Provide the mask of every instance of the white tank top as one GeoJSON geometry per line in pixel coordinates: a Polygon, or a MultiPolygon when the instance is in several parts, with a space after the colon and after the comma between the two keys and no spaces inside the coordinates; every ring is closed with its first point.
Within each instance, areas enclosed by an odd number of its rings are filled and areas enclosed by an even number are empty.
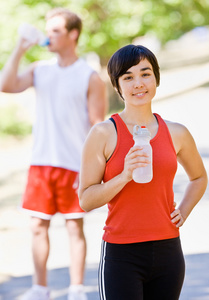
{"type": "Polygon", "coordinates": [[[83,144],[90,128],[87,106],[87,93],[89,84],[89,80],[93,70],[83,59],[79,59],[73,64],[67,67],[60,67],[55,59],[52,60],[39,62],[34,71],[34,86],[36,90],[36,96],[37,100],[36,107],[36,119],[33,127],[34,141],[31,164],[34,165],[39,165],[60,167],[79,172],[80,169],[81,155],[83,144]]]}

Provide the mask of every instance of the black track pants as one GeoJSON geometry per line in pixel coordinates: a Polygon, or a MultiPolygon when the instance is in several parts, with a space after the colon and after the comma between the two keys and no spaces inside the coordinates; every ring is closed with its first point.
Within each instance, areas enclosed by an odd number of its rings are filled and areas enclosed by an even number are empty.
{"type": "Polygon", "coordinates": [[[99,284],[100,300],[154,300],[158,299],[163,300],[178,300],[180,295],[181,290],[183,283],[185,271],[185,264],[180,242],[179,238],[164,240],[130,244],[113,244],[102,241],[102,246],[101,259],[99,269],[99,284]]]}

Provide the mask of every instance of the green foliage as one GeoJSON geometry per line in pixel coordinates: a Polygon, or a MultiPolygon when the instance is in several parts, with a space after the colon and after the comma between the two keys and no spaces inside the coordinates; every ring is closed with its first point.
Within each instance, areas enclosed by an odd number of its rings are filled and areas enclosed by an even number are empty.
{"type": "MultiPolygon", "coordinates": [[[[32,24],[43,30],[45,25],[45,13],[53,7],[60,6],[66,7],[80,15],[84,24],[79,47],[81,54],[91,51],[98,52],[104,65],[115,50],[126,44],[132,42],[134,38],[150,33],[158,38],[162,44],[166,43],[169,39],[176,39],[186,32],[198,26],[209,25],[209,0],[123,0],[106,1],[102,0],[50,0],[8,0],[6,1],[0,1],[0,9],[1,13],[0,26],[0,35],[1,41],[0,48],[1,52],[0,61],[0,69],[3,67],[17,40],[17,28],[23,22],[27,22],[32,24]]],[[[28,51],[24,61],[28,63],[38,59],[48,58],[49,54],[46,50],[37,46],[28,51]]]]}
{"type": "Polygon", "coordinates": [[[18,114],[19,110],[17,106],[13,104],[14,105],[4,106],[6,107],[1,107],[0,112],[0,135],[10,135],[22,137],[27,135],[32,132],[31,131],[32,126],[26,121],[18,114]]]}
{"type": "MultiPolygon", "coordinates": [[[[1,70],[15,46],[18,37],[17,30],[20,24],[24,22],[30,23],[44,32],[45,24],[45,15],[51,8],[62,6],[67,8],[80,15],[83,21],[83,30],[79,42],[79,50],[81,55],[94,50],[100,56],[102,64],[105,65],[112,54],[120,47],[132,42],[134,38],[143,36],[150,33],[159,39],[162,45],[168,41],[179,38],[181,35],[198,26],[209,25],[209,0],[117,0],[111,1],[97,0],[9,0],[5,1],[1,0],[0,3],[1,16],[0,21],[0,70],[1,70]]],[[[31,125],[21,117],[18,116],[18,109],[14,106],[8,106],[0,110],[0,134],[25,135],[31,132],[31,125]]],[[[21,61],[22,65],[27,64],[36,60],[46,59],[52,56],[46,49],[39,46],[35,46],[29,50],[21,61]]],[[[115,111],[115,106],[123,108],[123,103],[114,92],[110,96],[115,101],[111,101],[110,111],[115,111]]]]}

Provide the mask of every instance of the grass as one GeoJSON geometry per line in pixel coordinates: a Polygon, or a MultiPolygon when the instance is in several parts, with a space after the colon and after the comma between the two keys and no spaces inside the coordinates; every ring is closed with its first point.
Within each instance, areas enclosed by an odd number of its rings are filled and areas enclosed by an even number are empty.
{"type": "Polygon", "coordinates": [[[18,106],[14,104],[11,104],[6,106],[2,106],[0,109],[0,134],[1,136],[10,135],[18,137],[24,137],[30,134],[32,129],[32,125],[26,119],[23,114],[20,110],[18,106]]]}

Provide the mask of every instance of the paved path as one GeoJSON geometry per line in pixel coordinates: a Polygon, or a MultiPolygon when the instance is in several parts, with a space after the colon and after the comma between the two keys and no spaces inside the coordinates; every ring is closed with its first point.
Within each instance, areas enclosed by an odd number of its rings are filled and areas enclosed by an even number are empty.
{"type": "MultiPolygon", "coordinates": [[[[31,286],[31,275],[33,271],[30,244],[29,217],[21,213],[16,209],[20,201],[26,179],[30,153],[31,141],[30,139],[13,146],[13,142],[6,148],[1,145],[0,154],[0,186],[1,190],[0,199],[0,293],[0,300],[17,300],[31,286]]],[[[209,300],[209,206],[209,190],[197,206],[181,229],[181,237],[183,250],[185,255],[187,268],[185,282],[180,300],[209,300]]],[[[209,141],[208,137],[209,121],[208,113],[209,104],[208,100],[209,92],[208,85],[174,96],[165,101],[163,96],[160,101],[153,102],[153,111],[158,112],[162,117],[185,124],[194,136],[208,172],[209,172],[209,141]]],[[[51,251],[48,264],[49,272],[49,285],[52,290],[53,299],[60,300],[66,299],[67,287],[69,282],[68,267],[69,259],[68,255],[69,249],[67,234],[64,228],[64,221],[58,214],[52,221],[52,226],[50,231],[51,241],[51,251]]],[[[97,273],[103,224],[106,216],[106,207],[87,214],[85,222],[85,230],[88,244],[87,265],[85,280],[86,289],[89,300],[98,300],[97,273]]],[[[180,201],[187,179],[181,168],[179,168],[174,186],[176,201],[180,201]]],[[[173,77],[172,84],[178,80],[178,73],[173,77]]]]}

